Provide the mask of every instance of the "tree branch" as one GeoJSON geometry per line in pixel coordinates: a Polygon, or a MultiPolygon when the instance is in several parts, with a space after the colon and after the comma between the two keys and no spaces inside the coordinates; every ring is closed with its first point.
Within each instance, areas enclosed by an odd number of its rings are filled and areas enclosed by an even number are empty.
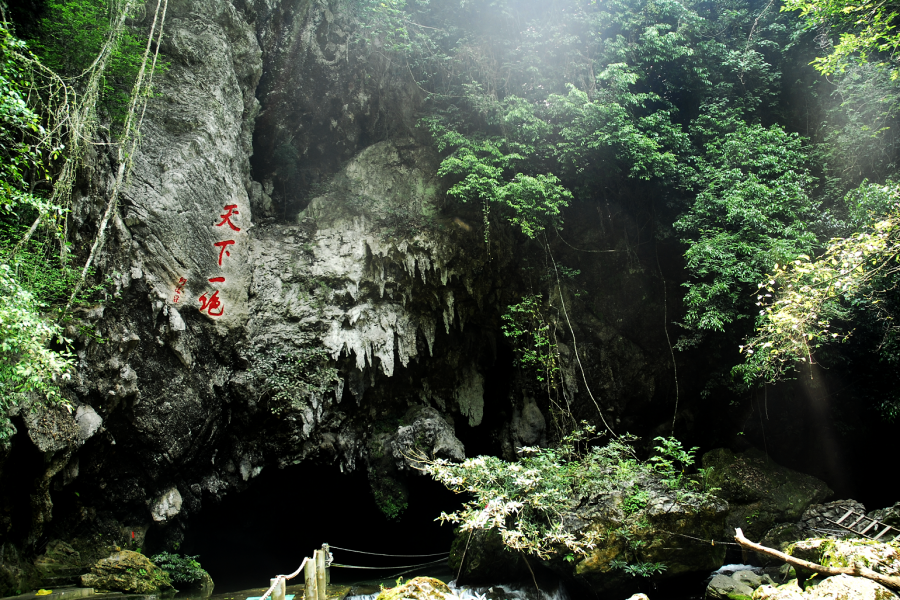
{"type": "Polygon", "coordinates": [[[737,528],[735,532],[735,539],[741,546],[778,559],[791,565],[826,575],[836,575],[843,574],[863,577],[874,581],[886,587],[900,589],[900,577],[883,575],[857,564],[851,567],[827,567],[791,556],[776,550],[752,542],[745,538],[741,529],[737,528]]]}

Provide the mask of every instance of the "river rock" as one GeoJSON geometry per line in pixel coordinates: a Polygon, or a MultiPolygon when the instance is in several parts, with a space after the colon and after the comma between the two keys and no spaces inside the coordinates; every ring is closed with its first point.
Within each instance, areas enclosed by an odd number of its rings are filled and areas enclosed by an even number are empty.
{"type": "Polygon", "coordinates": [[[757,573],[751,569],[743,569],[729,574],[720,572],[715,575],[708,585],[705,594],[705,599],[749,600],[754,590],[764,585],[776,585],[770,576],[764,573],[757,573]]]}
{"type": "Polygon", "coordinates": [[[133,551],[123,550],[99,561],[91,568],[91,572],[81,577],[81,583],[83,587],[140,594],[155,593],[173,588],[168,574],[154,564],[145,556],[133,551]]]}
{"type": "Polygon", "coordinates": [[[727,520],[730,532],[741,527],[749,539],[760,539],[776,523],[797,521],[808,507],[829,497],[833,493],[824,482],[814,477],[797,472],[777,464],[760,451],[751,449],[739,454],[723,448],[707,452],[702,458],[703,467],[709,470],[709,485],[720,488],[717,495],[729,503],[730,510],[727,520]]]}

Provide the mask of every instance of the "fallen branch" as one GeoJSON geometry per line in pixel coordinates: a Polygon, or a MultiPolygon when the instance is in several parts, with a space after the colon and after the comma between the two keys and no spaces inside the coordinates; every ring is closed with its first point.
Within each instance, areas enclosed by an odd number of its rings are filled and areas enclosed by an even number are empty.
{"type": "Polygon", "coordinates": [[[900,577],[883,575],[857,564],[851,567],[827,567],[791,556],[776,550],[752,542],[745,538],[741,529],[737,528],[735,532],[735,539],[741,546],[778,559],[791,565],[826,575],[838,575],[842,574],[863,577],[874,581],[886,587],[900,589],[900,577]]]}

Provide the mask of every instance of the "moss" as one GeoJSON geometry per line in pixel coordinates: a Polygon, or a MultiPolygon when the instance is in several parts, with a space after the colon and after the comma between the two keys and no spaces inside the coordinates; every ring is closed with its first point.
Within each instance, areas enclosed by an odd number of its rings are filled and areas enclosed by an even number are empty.
{"type": "Polygon", "coordinates": [[[747,595],[735,592],[731,592],[727,594],[727,600],[752,600],[752,597],[747,595]]]}

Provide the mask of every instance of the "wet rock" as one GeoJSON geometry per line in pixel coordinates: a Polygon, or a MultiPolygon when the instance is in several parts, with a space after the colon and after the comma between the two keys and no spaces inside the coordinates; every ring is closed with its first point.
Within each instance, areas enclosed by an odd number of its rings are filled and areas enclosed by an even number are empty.
{"type": "Polygon", "coordinates": [[[721,488],[716,494],[729,503],[728,527],[732,531],[740,526],[750,539],[760,539],[776,523],[797,521],[808,507],[825,499],[833,494],[825,483],[811,476],[794,471],[777,464],[760,451],[753,449],[736,454],[727,449],[716,449],[705,454],[702,459],[703,467],[710,470],[709,486],[721,488]]]}
{"type": "Polygon", "coordinates": [[[66,585],[72,585],[77,584],[79,578],[89,570],[90,565],[86,565],[82,560],[80,553],[70,545],[60,540],[54,540],[48,543],[44,554],[36,558],[34,562],[35,566],[41,573],[41,587],[49,589],[66,585]]]}
{"type": "Polygon", "coordinates": [[[377,597],[376,600],[444,600],[455,597],[449,587],[444,583],[439,580],[428,577],[416,577],[404,584],[396,587],[383,590],[377,597]]]}
{"type": "Polygon", "coordinates": [[[98,589],[140,594],[156,593],[174,588],[167,573],[155,565],[144,555],[127,550],[123,550],[99,561],[91,568],[91,572],[82,576],[80,581],[82,586],[98,589]]]}
{"type": "Polygon", "coordinates": [[[709,540],[722,539],[729,505],[715,497],[705,497],[671,489],[653,476],[636,476],[632,486],[623,485],[621,489],[570,500],[570,509],[561,515],[562,522],[575,532],[593,531],[601,535],[602,542],[571,564],[561,559],[550,564],[553,569],[567,576],[574,576],[600,594],[626,589],[634,584],[635,578],[620,565],[663,563],[667,568],[656,578],[665,578],[692,572],[709,572],[722,566],[726,548],[720,544],[684,544],[684,536],[709,540]],[[646,495],[645,509],[635,511],[624,504],[637,490],[646,495]]]}
{"type": "Polygon", "coordinates": [[[720,574],[713,577],[712,581],[708,584],[705,595],[706,599],[748,600],[754,591],[754,588],[735,578],[730,576],[720,574]]]}
{"type": "Polygon", "coordinates": [[[705,594],[705,599],[749,600],[754,590],[764,585],[775,585],[775,583],[767,573],[759,573],[752,569],[743,569],[728,573],[724,572],[724,567],[714,576],[708,585],[705,594]]]}

